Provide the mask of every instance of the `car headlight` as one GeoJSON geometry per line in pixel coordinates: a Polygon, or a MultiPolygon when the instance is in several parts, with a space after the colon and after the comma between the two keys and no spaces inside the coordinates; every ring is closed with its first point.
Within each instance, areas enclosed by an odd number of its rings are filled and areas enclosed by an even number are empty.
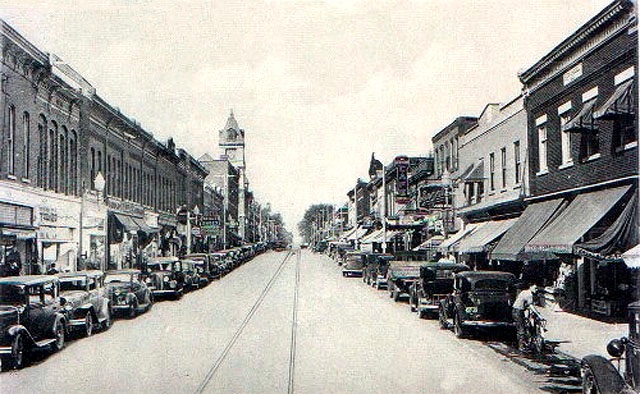
{"type": "Polygon", "coordinates": [[[478,312],[478,308],[475,306],[471,306],[473,307],[467,307],[465,308],[465,312],[468,314],[476,314],[478,312]]]}
{"type": "Polygon", "coordinates": [[[169,277],[165,276],[163,279],[164,282],[169,282],[169,277]]]}
{"type": "Polygon", "coordinates": [[[170,288],[174,289],[176,287],[176,283],[175,281],[171,281],[169,284],[170,288]]]}
{"type": "Polygon", "coordinates": [[[150,277],[146,277],[144,281],[145,283],[150,284],[152,281],[150,277]]]}

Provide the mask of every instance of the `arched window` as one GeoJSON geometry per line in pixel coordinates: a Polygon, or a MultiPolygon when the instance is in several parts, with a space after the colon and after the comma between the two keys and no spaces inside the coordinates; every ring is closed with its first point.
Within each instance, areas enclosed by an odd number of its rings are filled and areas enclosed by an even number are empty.
{"type": "Polygon", "coordinates": [[[30,178],[30,159],[31,151],[30,153],[31,142],[30,119],[29,113],[25,111],[23,114],[23,147],[22,151],[23,161],[23,178],[28,179],[30,178]]]}
{"type": "Polygon", "coordinates": [[[46,182],[48,163],[47,159],[48,155],[47,120],[43,115],[40,115],[38,119],[39,152],[37,166],[38,167],[37,182],[38,186],[42,188],[46,188],[46,182]]]}
{"type": "Polygon", "coordinates": [[[60,146],[59,144],[60,156],[59,170],[60,178],[60,192],[64,193],[68,193],[68,133],[66,126],[62,126],[61,131],[59,136],[60,146]]]}
{"type": "Polygon", "coordinates": [[[49,131],[49,160],[48,173],[47,188],[51,190],[57,190],[58,185],[57,182],[58,154],[58,144],[57,140],[58,136],[58,126],[56,122],[52,120],[51,127],[49,131]]]}
{"type": "Polygon", "coordinates": [[[95,189],[96,164],[96,152],[94,147],[90,147],[90,156],[91,154],[90,163],[90,178],[91,190],[95,189]]]}
{"type": "Polygon", "coordinates": [[[8,109],[8,117],[7,144],[7,160],[8,158],[7,167],[8,174],[15,175],[15,154],[16,156],[15,143],[15,107],[11,104],[8,109]]]}
{"type": "Polygon", "coordinates": [[[69,145],[70,155],[70,180],[71,192],[74,196],[78,194],[78,161],[77,134],[75,130],[71,130],[69,145]]]}

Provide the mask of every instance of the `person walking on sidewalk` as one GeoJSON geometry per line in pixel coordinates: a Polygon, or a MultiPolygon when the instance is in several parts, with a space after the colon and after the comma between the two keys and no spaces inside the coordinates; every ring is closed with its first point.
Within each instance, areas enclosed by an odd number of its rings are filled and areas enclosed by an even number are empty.
{"type": "Polygon", "coordinates": [[[528,351],[527,346],[527,339],[528,334],[526,329],[525,312],[528,307],[534,304],[534,298],[537,291],[537,287],[535,284],[521,290],[514,302],[512,309],[512,314],[514,321],[516,324],[518,349],[522,352],[528,351]]]}

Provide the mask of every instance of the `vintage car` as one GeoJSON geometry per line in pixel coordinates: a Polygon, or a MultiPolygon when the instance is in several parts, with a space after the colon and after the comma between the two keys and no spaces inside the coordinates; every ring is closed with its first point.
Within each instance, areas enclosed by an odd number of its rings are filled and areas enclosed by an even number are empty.
{"type": "Polygon", "coordinates": [[[177,299],[182,297],[184,290],[184,277],[177,257],[170,256],[168,257],[157,257],[150,260],[146,266],[146,270],[143,275],[145,284],[148,286],[152,293],[154,298],[166,296],[171,296],[177,299]]]}
{"type": "Polygon", "coordinates": [[[390,262],[387,272],[387,288],[389,292],[389,296],[395,301],[399,301],[401,296],[405,295],[409,295],[410,288],[413,283],[418,280],[420,271],[420,265],[424,262],[418,261],[412,261],[394,260],[390,262]]]}
{"type": "Polygon", "coordinates": [[[465,337],[471,329],[490,329],[501,328],[516,329],[512,317],[512,306],[516,295],[515,285],[516,279],[514,275],[510,273],[497,271],[466,271],[455,274],[454,279],[453,291],[441,301],[439,311],[439,319],[440,327],[444,329],[452,327],[457,337],[465,337]]]}
{"type": "Polygon", "coordinates": [[[387,286],[386,275],[390,261],[394,260],[394,256],[390,254],[372,253],[365,254],[365,266],[363,270],[363,281],[368,284],[378,289],[384,288],[387,286]]]}
{"type": "Polygon", "coordinates": [[[182,274],[185,288],[189,290],[189,291],[199,289],[201,284],[201,277],[198,271],[198,265],[196,261],[189,259],[181,259],[176,265],[176,269],[180,270],[182,274]]]}
{"type": "Polygon", "coordinates": [[[214,263],[212,255],[204,253],[200,253],[196,254],[189,254],[183,258],[191,260],[195,262],[197,271],[200,277],[200,287],[205,286],[213,280],[220,278],[220,269],[218,265],[214,263]]]}
{"type": "Polygon", "coordinates": [[[153,297],[151,291],[143,281],[142,271],[131,269],[129,270],[106,271],[105,284],[107,289],[107,293],[111,301],[111,306],[114,313],[120,313],[132,319],[140,313],[151,309],[153,302],[153,297]]]}
{"type": "Polygon", "coordinates": [[[418,311],[418,318],[430,317],[437,318],[440,302],[453,292],[454,275],[459,272],[468,271],[469,267],[463,264],[457,264],[453,261],[447,260],[439,260],[441,261],[423,263],[420,267],[420,278],[411,286],[410,293],[410,307],[413,312],[418,311]]]}
{"type": "Polygon", "coordinates": [[[230,272],[231,268],[227,261],[227,257],[226,253],[222,252],[215,252],[210,254],[211,264],[216,267],[220,277],[230,272]]]}
{"type": "Polygon", "coordinates": [[[361,252],[348,252],[345,256],[345,261],[342,267],[342,273],[343,277],[359,276],[357,277],[363,276],[363,272],[364,264],[365,254],[361,252]]]}
{"type": "Polygon", "coordinates": [[[70,273],[59,274],[60,284],[60,294],[64,307],[67,312],[68,324],[70,331],[76,331],[80,332],[86,336],[91,336],[95,328],[100,327],[105,330],[111,327],[112,319],[112,315],[111,302],[104,285],[104,272],[96,270],[81,271],[70,273]]]}
{"type": "Polygon", "coordinates": [[[56,276],[42,275],[18,276],[0,278],[0,355],[1,365],[3,370],[22,368],[27,360],[32,349],[49,349],[56,352],[63,348],[67,329],[67,319],[62,300],[59,295],[59,280],[56,276]]]}
{"type": "Polygon", "coordinates": [[[607,346],[607,351],[613,359],[611,360],[599,355],[589,355],[584,357],[581,363],[582,387],[582,392],[588,394],[620,393],[624,394],[640,392],[640,302],[634,302],[628,306],[628,324],[629,336],[611,340],[607,346]],[[620,371],[621,365],[620,360],[624,357],[624,370],[620,371]]]}

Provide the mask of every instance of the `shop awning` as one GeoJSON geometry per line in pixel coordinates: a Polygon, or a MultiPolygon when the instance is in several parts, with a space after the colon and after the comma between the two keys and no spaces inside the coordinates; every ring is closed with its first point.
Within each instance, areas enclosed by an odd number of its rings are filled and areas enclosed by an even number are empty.
{"type": "Polygon", "coordinates": [[[596,256],[596,258],[607,259],[614,255],[619,255],[620,252],[628,249],[638,243],[637,201],[637,196],[635,192],[614,223],[609,227],[599,236],[587,242],[579,243],[574,246],[574,253],[579,254],[584,252],[591,257],[596,256]]]}
{"type": "Polygon", "coordinates": [[[156,233],[160,231],[160,228],[157,228],[151,227],[146,223],[144,219],[132,217],[132,221],[139,227],[138,231],[141,231],[150,234],[156,233]]]}
{"type": "Polygon", "coordinates": [[[432,249],[437,248],[441,245],[444,240],[444,237],[440,235],[435,235],[418,246],[413,249],[415,251],[432,249]]]}
{"type": "Polygon", "coordinates": [[[470,234],[476,229],[477,225],[475,224],[468,224],[465,228],[460,230],[456,233],[451,235],[446,239],[442,243],[439,247],[439,250],[446,252],[449,251],[453,251],[457,250],[457,247],[461,239],[470,234]]]}
{"type": "Polygon", "coordinates": [[[355,233],[356,229],[357,228],[353,228],[351,229],[346,231],[339,237],[342,239],[348,239],[351,235],[355,233]]]}
{"type": "Polygon", "coordinates": [[[594,119],[611,120],[621,116],[633,116],[634,112],[634,102],[633,87],[635,82],[633,78],[620,84],[616,89],[612,96],[599,108],[594,113],[594,119]]]}
{"type": "Polygon", "coordinates": [[[133,217],[126,215],[114,212],[113,217],[118,221],[120,225],[122,225],[127,232],[134,232],[139,231],[140,227],[133,217]]]}
{"type": "Polygon", "coordinates": [[[636,245],[636,246],[626,252],[622,254],[622,258],[626,265],[630,268],[640,268],[640,245],[636,245]]]}
{"type": "Polygon", "coordinates": [[[379,242],[375,240],[382,235],[383,230],[379,229],[367,235],[361,239],[361,243],[366,244],[377,242],[379,242]]]}
{"type": "Polygon", "coordinates": [[[564,198],[559,198],[529,205],[510,229],[508,230],[497,244],[490,254],[490,259],[499,260],[511,260],[509,261],[521,260],[521,254],[526,244],[567,204],[563,204],[564,198]]]}
{"type": "Polygon", "coordinates": [[[404,231],[402,230],[387,230],[386,234],[386,238],[382,233],[380,236],[378,241],[375,242],[389,242],[395,238],[397,236],[404,233],[404,231]]]}
{"type": "Polygon", "coordinates": [[[518,220],[515,218],[511,219],[496,221],[491,221],[478,224],[478,228],[473,233],[461,240],[458,249],[462,253],[479,253],[487,251],[487,246],[492,242],[505,233],[518,220]]]}
{"type": "Polygon", "coordinates": [[[484,172],[484,160],[479,161],[473,165],[473,168],[467,173],[463,175],[460,179],[464,181],[481,181],[485,179],[484,172]]]}
{"type": "Polygon", "coordinates": [[[575,132],[589,132],[593,131],[597,129],[597,127],[594,123],[593,113],[595,106],[596,100],[595,98],[584,103],[582,108],[579,113],[562,127],[562,131],[575,132]]]}
{"type": "Polygon", "coordinates": [[[581,194],[575,197],[573,201],[529,242],[525,247],[525,251],[529,252],[544,251],[567,254],[572,253],[574,244],[599,221],[603,218],[631,187],[628,185],[619,187],[581,194]]]}
{"type": "Polygon", "coordinates": [[[346,238],[349,240],[354,240],[362,238],[367,232],[367,229],[366,229],[362,227],[358,227],[349,237],[346,238]]]}

